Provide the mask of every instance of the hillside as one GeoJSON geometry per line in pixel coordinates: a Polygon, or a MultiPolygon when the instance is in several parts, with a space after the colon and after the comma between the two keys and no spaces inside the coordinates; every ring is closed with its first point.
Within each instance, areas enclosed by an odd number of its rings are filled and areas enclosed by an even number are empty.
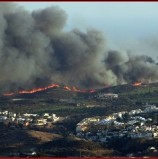
{"type": "Polygon", "coordinates": [[[8,96],[4,96],[2,95],[3,98],[6,99],[22,98],[23,99],[34,99],[32,98],[39,99],[57,99],[66,98],[75,97],[77,93],[72,91],[66,90],[62,88],[48,88],[50,89],[40,91],[38,92],[32,93],[16,94],[8,96]]]}
{"type": "Polygon", "coordinates": [[[130,84],[122,85],[115,86],[96,90],[96,92],[90,93],[85,93],[77,92],[66,90],[62,88],[52,88],[38,92],[30,94],[18,94],[11,96],[0,96],[0,110],[5,110],[7,109],[16,112],[30,112],[41,113],[46,112],[55,113],[60,116],[75,115],[79,115],[84,114],[88,116],[99,115],[105,115],[117,111],[134,109],[138,107],[144,106],[146,103],[158,105],[158,83],[154,83],[150,84],[143,84],[140,86],[134,86],[130,84]],[[100,93],[117,93],[119,96],[118,100],[98,101],[93,97],[100,93]],[[87,105],[98,105],[98,107],[92,107],[88,108],[87,105]],[[79,107],[77,107],[77,103],[81,103],[79,107]]]}
{"type": "MultiPolygon", "coordinates": [[[[119,155],[119,153],[118,152],[113,150],[105,149],[101,146],[98,144],[91,141],[89,141],[83,140],[74,136],[64,136],[57,134],[40,131],[33,130],[23,129],[18,128],[10,129],[7,128],[2,125],[0,125],[1,129],[0,136],[0,156],[11,156],[18,153],[25,154],[35,151],[38,155],[39,156],[45,156],[43,157],[50,156],[58,157],[77,156],[83,156],[81,157],[88,156],[108,156],[119,155]]],[[[19,157],[23,157],[25,156],[21,156],[19,157]]]]}
{"type": "MultiPolygon", "coordinates": [[[[128,149],[123,144],[118,147],[117,145],[121,144],[120,140],[116,141],[115,140],[116,144],[112,143],[108,146],[89,141],[75,137],[76,131],[76,124],[85,118],[90,117],[100,116],[104,116],[108,115],[112,113],[123,111],[129,111],[134,109],[143,108],[147,102],[149,103],[158,105],[158,83],[151,84],[142,84],[141,86],[125,85],[121,85],[100,89],[95,92],[91,93],[84,93],[71,91],[60,88],[52,88],[38,92],[30,94],[18,94],[11,96],[0,96],[0,111],[8,110],[14,112],[18,114],[26,113],[36,113],[42,116],[42,114],[47,113],[54,113],[64,119],[52,124],[52,128],[43,127],[35,128],[30,127],[28,128],[8,128],[2,124],[0,128],[1,128],[0,136],[0,155],[3,156],[9,155],[8,152],[12,153],[23,152],[27,153],[34,149],[35,149],[39,156],[68,157],[74,156],[91,157],[121,156],[124,155],[124,149],[130,154],[130,150],[134,144],[128,144],[128,149]],[[119,97],[118,99],[109,99],[102,101],[96,99],[95,96],[100,93],[117,93],[119,97]]],[[[143,145],[151,146],[152,144],[148,144],[144,141],[143,145]]],[[[153,143],[157,146],[157,140],[153,143]]],[[[142,150],[146,153],[146,147],[142,150]]],[[[139,144],[141,145],[141,141],[139,144]]]]}
{"type": "Polygon", "coordinates": [[[98,90],[97,94],[98,93],[114,93],[119,94],[119,96],[123,97],[127,97],[132,100],[133,100],[133,102],[145,103],[158,104],[158,83],[152,83],[148,84],[143,84],[139,86],[134,86],[131,84],[120,85],[112,87],[110,87],[98,90]]]}
{"type": "Polygon", "coordinates": [[[105,88],[98,90],[100,92],[105,92],[105,93],[109,92],[113,93],[126,94],[130,94],[145,93],[150,91],[152,92],[157,90],[158,88],[158,83],[154,83],[144,84],[142,83],[141,85],[135,86],[131,84],[127,84],[114,86],[105,88]]]}

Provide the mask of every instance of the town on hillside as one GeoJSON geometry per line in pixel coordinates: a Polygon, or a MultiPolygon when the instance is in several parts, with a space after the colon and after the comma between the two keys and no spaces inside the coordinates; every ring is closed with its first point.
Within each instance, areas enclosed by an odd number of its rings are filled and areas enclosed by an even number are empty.
{"type": "MultiPolygon", "coordinates": [[[[127,111],[123,111],[110,114],[109,115],[104,117],[100,116],[86,118],[79,122],[76,127],[76,136],[84,139],[100,143],[107,145],[111,142],[117,139],[124,140],[124,141],[128,139],[154,139],[158,138],[158,108],[154,105],[146,105],[144,110],[138,109],[132,110],[128,112],[127,111]]],[[[155,147],[151,147],[154,152],[157,152],[157,149],[155,147]]],[[[127,156],[130,155],[134,155],[133,153],[131,154],[127,154],[127,156]]]]}

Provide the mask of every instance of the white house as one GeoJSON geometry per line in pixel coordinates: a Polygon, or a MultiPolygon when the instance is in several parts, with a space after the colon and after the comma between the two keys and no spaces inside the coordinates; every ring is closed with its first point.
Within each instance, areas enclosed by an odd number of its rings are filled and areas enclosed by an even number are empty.
{"type": "Polygon", "coordinates": [[[49,113],[45,113],[44,112],[43,117],[49,117],[49,113]]]}
{"type": "Polygon", "coordinates": [[[104,119],[100,121],[96,124],[104,125],[109,124],[114,120],[108,119],[104,119]]]}
{"type": "Polygon", "coordinates": [[[141,109],[137,109],[135,110],[131,110],[129,113],[129,115],[133,115],[141,113],[143,111],[141,109]]]}
{"type": "Polygon", "coordinates": [[[53,121],[54,122],[59,121],[60,117],[57,117],[56,114],[52,114],[51,117],[53,121]]]}
{"type": "Polygon", "coordinates": [[[151,132],[144,132],[140,133],[133,133],[129,134],[131,138],[148,138],[149,136],[149,138],[153,136],[153,133],[151,132]]]}
{"type": "Polygon", "coordinates": [[[98,97],[97,98],[101,100],[112,99],[117,99],[118,98],[118,94],[108,93],[102,93],[98,94],[98,97]]]}
{"type": "Polygon", "coordinates": [[[47,119],[40,118],[38,119],[37,119],[36,123],[32,124],[35,125],[40,126],[48,124],[47,123],[47,119]]]}
{"type": "Polygon", "coordinates": [[[158,108],[154,105],[147,105],[147,107],[145,108],[143,112],[145,113],[149,112],[153,112],[158,111],[158,108]]]}
{"type": "Polygon", "coordinates": [[[9,113],[9,117],[16,117],[16,113],[10,112],[9,113]]]}
{"type": "Polygon", "coordinates": [[[0,121],[4,121],[8,118],[6,116],[0,116],[0,121]]]}
{"type": "Polygon", "coordinates": [[[34,116],[35,117],[39,115],[37,114],[30,114],[26,113],[24,114],[23,115],[23,116],[28,117],[34,116]]]}
{"type": "Polygon", "coordinates": [[[6,110],[7,111],[3,111],[2,114],[7,115],[8,115],[8,111],[6,110]]]}
{"type": "Polygon", "coordinates": [[[25,120],[25,118],[24,118],[18,117],[20,118],[16,118],[16,121],[19,123],[23,123],[25,120]]]}
{"type": "Polygon", "coordinates": [[[85,132],[83,131],[87,130],[87,126],[81,125],[82,126],[77,126],[76,128],[76,132],[85,132]]]}
{"type": "Polygon", "coordinates": [[[158,132],[153,132],[153,137],[157,138],[158,136],[158,132]]]}

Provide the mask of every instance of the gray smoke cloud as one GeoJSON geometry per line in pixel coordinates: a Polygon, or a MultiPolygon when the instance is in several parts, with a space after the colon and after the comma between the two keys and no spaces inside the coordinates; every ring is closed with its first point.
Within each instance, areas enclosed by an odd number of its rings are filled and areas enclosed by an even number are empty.
{"type": "Polygon", "coordinates": [[[51,83],[61,83],[84,88],[98,87],[110,85],[114,85],[139,81],[158,82],[158,67],[152,58],[145,56],[133,56],[125,52],[107,50],[106,41],[102,33],[96,30],[88,30],[85,32],[75,29],[68,32],[64,31],[64,26],[66,25],[67,15],[64,10],[56,6],[49,7],[41,10],[34,11],[31,13],[16,5],[11,3],[0,3],[0,79],[0,87],[1,91],[4,91],[20,89],[28,89],[40,86],[45,86],[51,83]]]}

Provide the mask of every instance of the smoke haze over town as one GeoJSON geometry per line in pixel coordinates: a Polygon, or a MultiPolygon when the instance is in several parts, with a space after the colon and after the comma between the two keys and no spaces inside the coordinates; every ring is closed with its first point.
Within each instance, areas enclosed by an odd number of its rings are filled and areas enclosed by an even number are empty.
{"type": "MultiPolygon", "coordinates": [[[[14,3],[0,3],[0,75],[0,87],[1,91],[15,91],[21,89],[32,89],[30,88],[45,86],[54,83],[58,83],[81,88],[95,88],[115,85],[135,82],[139,81],[144,82],[158,82],[158,69],[157,60],[145,52],[140,54],[130,52],[128,49],[124,50],[113,48],[109,48],[108,44],[108,40],[103,32],[97,29],[88,28],[84,32],[80,27],[69,30],[64,30],[69,16],[65,10],[58,6],[52,6],[41,9],[37,9],[32,11],[28,11],[24,8],[14,3]]],[[[157,42],[156,40],[149,40],[148,43],[155,49],[157,42]]],[[[132,49],[137,51],[137,48],[132,49]]]]}

